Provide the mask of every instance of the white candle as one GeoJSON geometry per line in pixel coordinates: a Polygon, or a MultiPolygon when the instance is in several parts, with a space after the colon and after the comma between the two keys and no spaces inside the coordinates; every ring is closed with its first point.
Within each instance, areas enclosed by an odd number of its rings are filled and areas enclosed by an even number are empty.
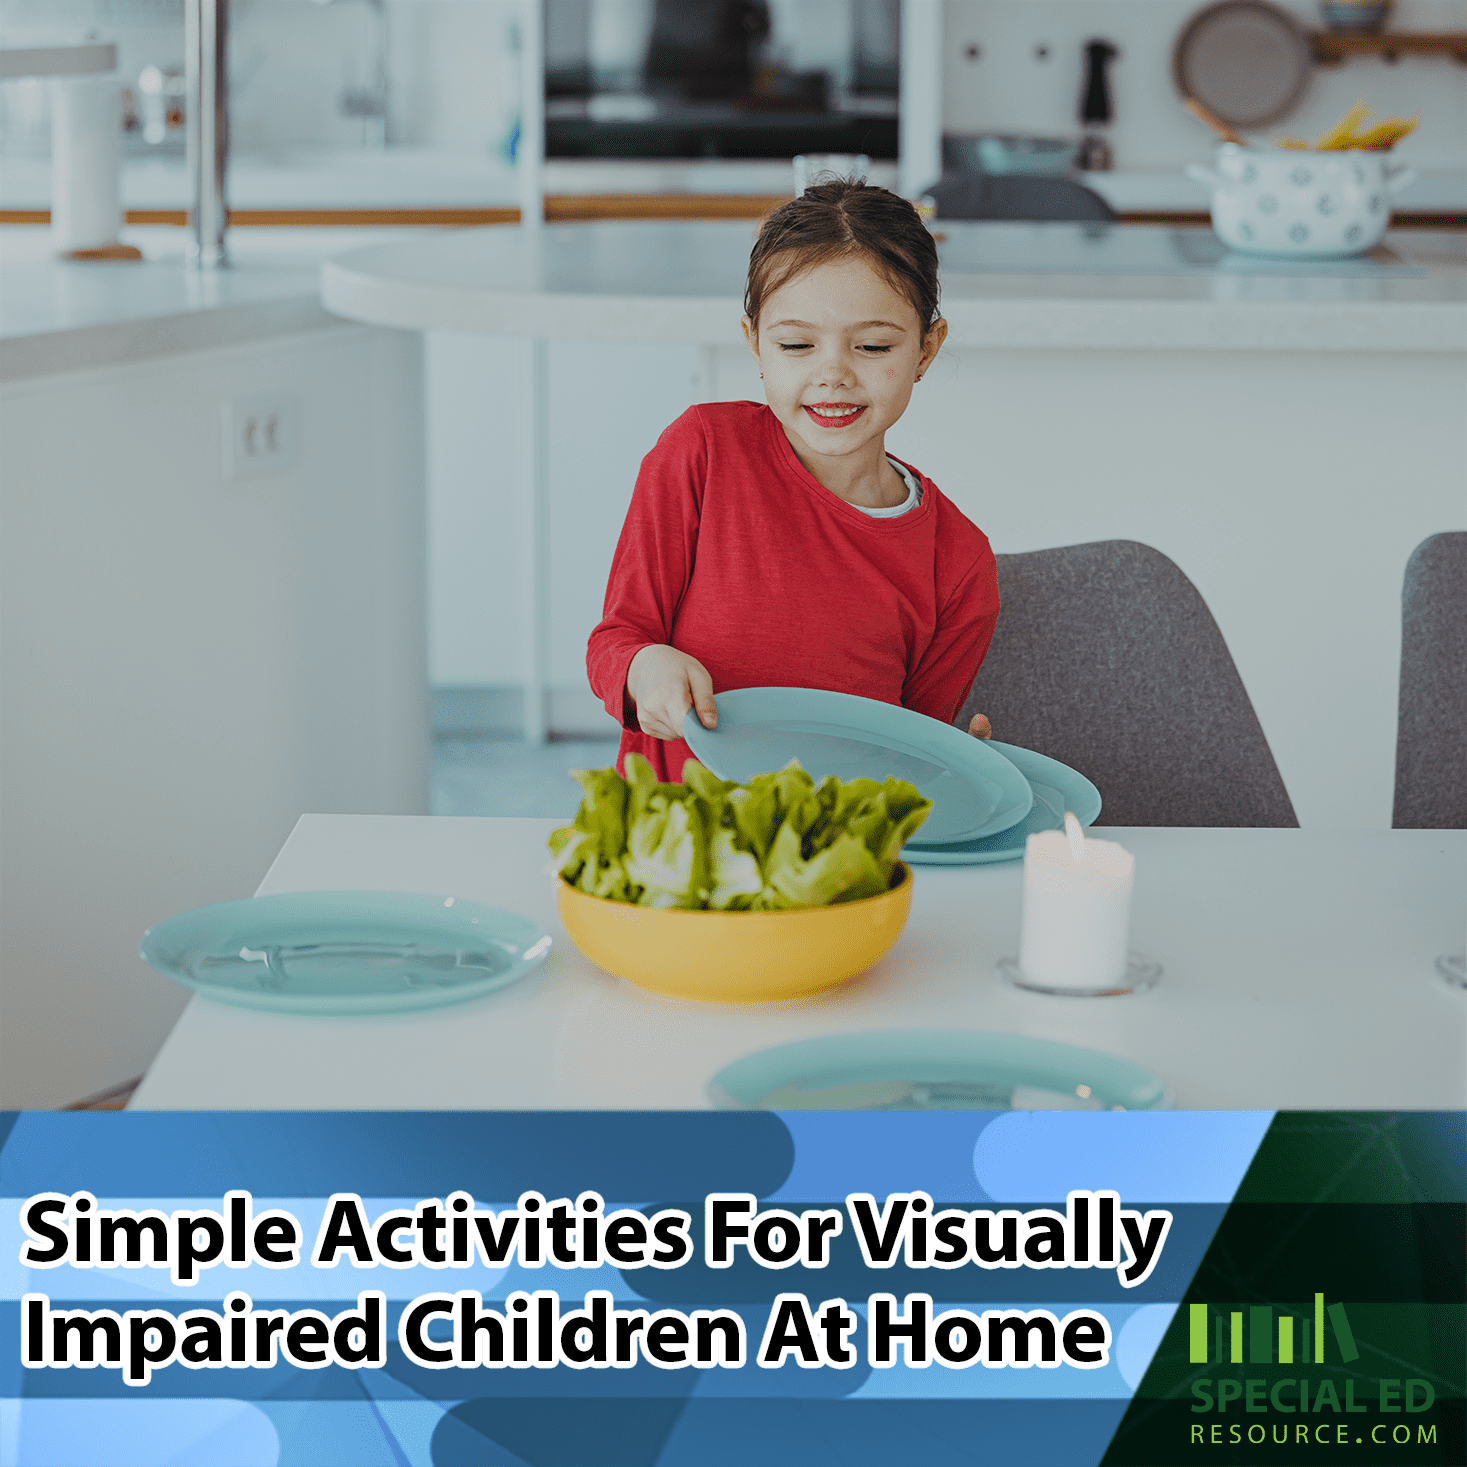
{"type": "Polygon", "coordinates": [[[1026,841],[1019,967],[1029,984],[1055,989],[1102,990],[1120,983],[1127,970],[1130,907],[1135,858],[1115,842],[1086,838],[1074,814],[1066,814],[1066,830],[1031,834],[1026,841]]]}

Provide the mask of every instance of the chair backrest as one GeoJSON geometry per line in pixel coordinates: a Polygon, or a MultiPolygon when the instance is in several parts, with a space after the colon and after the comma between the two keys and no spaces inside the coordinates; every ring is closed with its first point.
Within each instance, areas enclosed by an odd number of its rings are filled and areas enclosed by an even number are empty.
{"type": "Polygon", "coordinates": [[[1394,828],[1467,829],[1467,531],[1434,534],[1419,545],[1408,560],[1402,585],[1402,642],[1393,823],[1394,828]]]}
{"type": "Polygon", "coordinates": [[[989,715],[996,738],[1051,755],[1083,773],[1097,785],[1104,803],[1100,825],[1297,827],[1297,818],[1256,715],[1220,631],[1197,589],[1168,557],[1142,543],[1114,540],[997,557],[1002,606],[993,643],[957,722],[964,728],[975,711],[989,715]]]}
{"type": "Polygon", "coordinates": [[[1033,175],[995,175],[968,172],[944,180],[927,190],[935,203],[938,220],[1088,221],[1111,222],[1118,217],[1103,196],[1071,179],[1033,175]]]}

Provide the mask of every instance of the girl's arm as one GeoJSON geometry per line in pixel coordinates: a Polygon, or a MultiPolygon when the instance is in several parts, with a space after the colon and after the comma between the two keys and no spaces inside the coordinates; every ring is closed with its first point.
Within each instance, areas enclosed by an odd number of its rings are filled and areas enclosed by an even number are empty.
{"type": "Polygon", "coordinates": [[[679,605],[692,575],[709,452],[698,408],[691,408],[666,430],[643,462],[611,567],[601,621],[588,638],[587,672],[592,687],[612,715],[627,728],[661,737],[681,737],[681,714],[704,694],[711,707],[712,682],[698,661],[670,646],[679,605]],[[679,675],[688,700],[675,710],[679,675]],[[707,689],[695,686],[699,674],[707,689]],[[679,727],[670,728],[674,713],[679,727]]]}
{"type": "MultiPolygon", "coordinates": [[[[942,609],[935,634],[916,666],[910,670],[903,688],[902,705],[951,725],[966,699],[991,642],[999,611],[996,563],[985,542],[983,554],[947,598],[942,609]]],[[[992,734],[987,718],[977,714],[968,731],[984,738],[992,734]]]]}

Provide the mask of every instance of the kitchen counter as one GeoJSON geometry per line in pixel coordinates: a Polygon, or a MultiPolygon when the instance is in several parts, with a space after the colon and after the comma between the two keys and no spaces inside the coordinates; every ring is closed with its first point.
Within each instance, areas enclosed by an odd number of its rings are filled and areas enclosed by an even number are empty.
{"type": "MultiPolygon", "coordinates": [[[[364,238],[363,230],[262,229],[232,232],[228,240],[235,268],[207,274],[185,268],[183,230],[165,227],[127,229],[123,239],[144,250],[144,262],[81,262],[56,259],[46,226],[0,226],[0,381],[15,381],[273,337],[305,330],[332,330],[343,322],[320,305],[318,279],[321,260],[364,238]]],[[[422,232],[378,230],[365,233],[383,242],[422,232]]]]}
{"type": "MultiPolygon", "coordinates": [[[[344,313],[385,325],[539,333],[576,339],[611,332],[642,340],[689,340],[737,344],[740,290],[751,230],[745,223],[698,222],[673,224],[603,223],[549,228],[542,262],[526,261],[516,228],[477,230],[251,228],[229,232],[232,269],[207,275],[184,268],[182,230],[139,226],[123,232],[146,253],[143,263],[56,260],[45,226],[0,226],[0,382],[336,325],[344,313]],[[676,255],[686,267],[680,277],[664,267],[676,255]]],[[[1011,256],[1034,255],[1033,240],[1054,238],[1055,226],[946,226],[944,303],[954,345],[1256,347],[1371,345],[1384,350],[1467,350],[1467,246],[1452,236],[1396,232],[1389,239],[1422,273],[1306,277],[1220,270],[1179,273],[978,273],[962,271],[959,250],[996,240],[1011,256]]],[[[1147,270],[1162,269],[1172,230],[1128,225],[1119,240],[1147,270]]]]}
{"type": "MultiPolygon", "coordinates": [[[[248,211],[513,208],[519,205],[515,169],[498,157],[412,148],[382,150],[297,150],[267,155],[240,154],[230,158],[227,195],[232,209],[248,211]]],[[[709,161],[550,160],[545,164],[544,187],[547,195],[777,195],[791,191],[791,169],[785,161],[709,161]]],[[[1122,213],[1206,212],[1208,191],[1177,170],[1138,172],[1119,171],[1076,175],[1122,213]]],[[[182,156],[128,157],[123,164],[122,200],[128,211],[177,211],[189,206],[188,182],[182,156]]],[[[8,156],[0,169],[0,211],[49,209],[51,181],[48,157],[8,156]]],[[[1467,213],[1467,173],[1427,173],[1402,191],[1395,202],[1398,213],[1467,213]]],[[[871,181],[894,188],[896,164],[875,162],[871,181]]]]}
{"type": "MultiPolygon", "coordinates": [[[[1378,270],[1368,262],[1275,263],[1232,256],[1201,267],[1188,262],[1188,233],[1160,227],[947,223],[940,229],[943,301],[951,348],[1051,350],[1348,351],[1467,353],[1467,242],[1451,235],[1399,232],[1388,237],[1395,263],[1378,270]]],[[[322,267],[322,299],[327,308],[370,324],[568,339],[620,339],[736,345],[752,226],[743,222],[602,222],[545,228],[539,245],[517,227],[462,231],[351,251],[322,267]]],[[[1213,241],[1211,230],[1199,230],[1197,244],[1213,241]]]]}

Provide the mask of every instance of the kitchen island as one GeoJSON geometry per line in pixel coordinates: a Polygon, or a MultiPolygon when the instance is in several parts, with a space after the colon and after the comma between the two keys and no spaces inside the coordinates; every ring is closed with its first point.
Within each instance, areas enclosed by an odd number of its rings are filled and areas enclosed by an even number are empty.
{"type": "MultiPolygon", "coordinates": [[[[1113,538],[1138,539],[1168,554],[1198,586],[1228,641],[1303,825],[1317,829],[1390,826],[1403,571],[1412,549],[1426,536],[1467,522],[1467,440],[1460,429],[1467,388],[1467,244],[1454,235],[1394,233],[1372,259],[1314,264],[1246,260],[1220,252],[1210,231],[1133,227],[943,224],[939,246],[949,340],[888,445],[932,477],[1003,553],[1113,538]]],[[[470,231],[350,252],[323,268],[322,299],[330,310],[376,325],[580,342],[698,344],[701,401],[762,396],[756,368],[739,338],[740,295],[752,224],[596,224],[470,231]]],[[[606,522],[631,489],[602,470],[557,493],[521,556],[542,563],[539,641],[555,650],[542,675],[549,686],[581,684],[585,632],[596,623],[614,536],[581,528],[606,522]]],[[[598,381],[597,411],[634,413],[644,381],[598,381]]],[[[543,429],[554,440],[555,406],[551,401],[543,429]]],[[[525,495],[525,479],[495,492],[525,495]]],[[[501,434],[520,432],[506,411],[501,434]]]]}
{"type": "Polygon", "coordinates": [[[427,809],[428,764],[420,356],[417,338],[343,322],[320,308],[316,284],[321,245],[298,230],[235,241],[238,269],[209,275],[183,268],[181,231],[132,232],[149,257],[144,264],[58,262],[44,230],[0,230],[0,440],[4,440],[0,572],[0,1108],[60,1106],[132,1078],[145,1067],[182,1007],[136,956],[143,930],[180,909],[246,894],[303,809],[413,813],[427,809]]]}

